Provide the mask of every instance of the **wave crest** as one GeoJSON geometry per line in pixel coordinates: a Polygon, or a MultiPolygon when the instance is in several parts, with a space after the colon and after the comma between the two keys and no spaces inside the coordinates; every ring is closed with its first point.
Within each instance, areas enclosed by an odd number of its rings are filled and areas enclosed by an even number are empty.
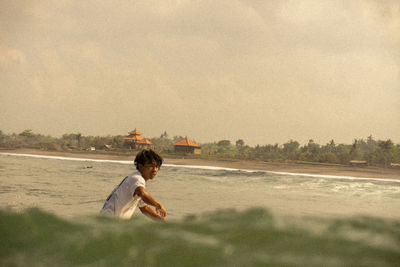
{"type": "Polygon", "coordinates": [[[0,210],[0,265],[5,266],[47,265],[60,266],[89,265],[100,266],[219,266],[223,265],[248,266],[256,265],[339,266],[347,265],[356,266],[394,266],[400,262],[400,221],[366,217],[356,217],[336,219],[319,218],[279,217],[262,208],[253,208],[244,211],[230,210],[221,210],[216,212],[187,217],[179,221],[173,221],[163,224],[136,217],[134,221],[120,220],[103,216],[69,219],[64,219],[38,209],[29,209],[19,213],[7,210],[0,210]]]}

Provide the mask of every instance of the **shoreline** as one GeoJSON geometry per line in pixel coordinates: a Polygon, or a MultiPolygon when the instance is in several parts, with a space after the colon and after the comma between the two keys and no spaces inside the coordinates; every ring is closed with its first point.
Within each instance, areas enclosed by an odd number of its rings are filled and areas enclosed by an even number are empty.
{"type": "MultiPolygon", "coordinates": [[[[275,162],[240,160],[230,159],[232,160],[213,159],[177,158],[163,156],[165,164],[182,165],[205,166],[228,168],[247,170],[255,170],[288,173],[308,174],[315,175],[344,176],[359,178],[391,179],[400,180],[400,168],[384,168],[367,166],[361,167],[356,166],[334,165],[324,165],[308,163],[295,163],[275,162]]],[[[25,154],[79,158],[107,160],[129,160],[133,161],[134,155],[100,152],[49,151],[34,149],[1,149],[0,153],[25,154]]]]}

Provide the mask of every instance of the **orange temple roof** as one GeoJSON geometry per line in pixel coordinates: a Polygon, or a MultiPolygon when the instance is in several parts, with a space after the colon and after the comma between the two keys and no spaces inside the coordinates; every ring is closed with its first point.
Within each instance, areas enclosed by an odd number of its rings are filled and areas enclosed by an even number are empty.
{"type": "Polygon", "coordinates": [[[134,130],[130,132],[128,136],[122,137],[121,139],[125,140],[140,141],[144,139],[141,135],[141,133],[135,128],[134,130]]]}
{"type": "Polygon", "coordinates": [[[136,127],[134,130],[129,133],[129,135],[141,135],[141,134],[137,129],[136,131],[136,127]]]}
{"type": "Polygon", "coordinates": [[[183,139],[173,144],[173,146],[183,146],[199,148],[201,147],[195,143],[186,137],[186,138],[183,139]]]}
{"type": "Polygon", "coordinates": [[[130,140],[139,141],[144,139],[143,137],[139,135],[135,136],[131,136],[131,135],[129,136],[123,137],[120,139],[126,140],[130,140]]]}
{"type": "Polygon", "coordinates": [[[147,139],[143,139],[139,141],[138,144],[143,144],[152,145],[151,141],[150,141],[147,139]]]}

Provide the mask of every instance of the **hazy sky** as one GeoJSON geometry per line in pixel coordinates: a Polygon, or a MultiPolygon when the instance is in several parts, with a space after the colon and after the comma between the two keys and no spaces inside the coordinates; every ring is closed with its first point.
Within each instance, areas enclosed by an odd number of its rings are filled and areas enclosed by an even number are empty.
{"type": "Polygon", "coordinates": [[[38,133],[60,136],[65,133],[81,133],[85,135],[112,135],[125,134],[136,128],[149,138],[158,136],[166,130],[170,136],[179,135],[186,136],[199,142],[209,142],[228,139],[234,142],[241,137],[249,145],[280,143],[293,139],[305,144],[310,138],[323,145],[333,138],[337,142],[351,143],[354,138],[365,138],[372,134],[377,139],[390,139],[400,143],[400,1],[396,0],[303,0],[220,0],[116,1],[72,0],[42,1],[0,0],[0,130],[6,133],[20,133],[26,128],[38,133]]]}

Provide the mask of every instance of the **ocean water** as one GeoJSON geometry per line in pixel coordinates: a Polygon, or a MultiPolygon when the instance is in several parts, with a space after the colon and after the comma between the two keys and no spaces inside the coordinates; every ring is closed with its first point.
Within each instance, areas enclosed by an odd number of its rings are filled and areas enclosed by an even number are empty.
{"type": "Polygon", "coordinates": [[[99,216],[99,211],[111,190],[128,174],[135,171],[132,161],[112,161],[72,159],[23,155],[0,154],[0,266],[268,266],[400,266],[400,181],[312,175],[302,175],[198,166],[183,166],[163,165],[155,179],[147,184],[148,191],[167,208],[167,223],[154,222],[144,217],[138,210],[131,220],[122,220],[99,216]]]}

